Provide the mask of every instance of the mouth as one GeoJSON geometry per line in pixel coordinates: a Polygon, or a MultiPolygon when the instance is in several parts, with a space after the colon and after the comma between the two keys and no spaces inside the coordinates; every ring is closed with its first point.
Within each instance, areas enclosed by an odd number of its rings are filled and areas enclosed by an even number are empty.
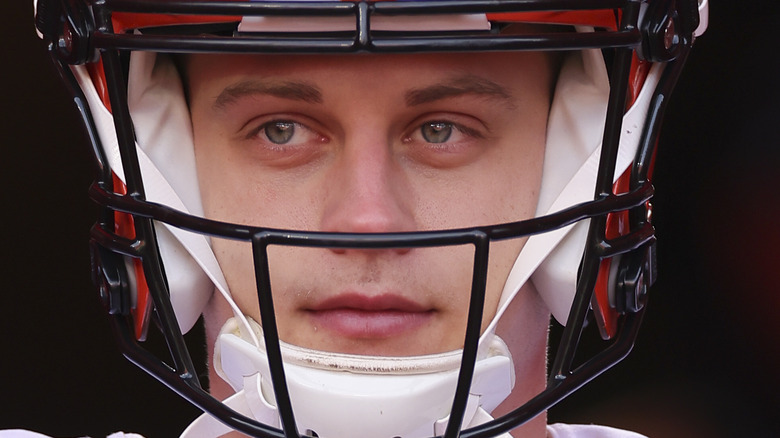
{"type": "Polygon", "coordinates": [[[433,317],[435,310],[400,296],[392,294],[386,294],[375,296],[367,296],[355,293],[348,293],[329,298],[305,310],[316,329],[324,329],[342,337],[358,339],[384,339],[404,334],[421,327],[430,322],[433,317]]]}

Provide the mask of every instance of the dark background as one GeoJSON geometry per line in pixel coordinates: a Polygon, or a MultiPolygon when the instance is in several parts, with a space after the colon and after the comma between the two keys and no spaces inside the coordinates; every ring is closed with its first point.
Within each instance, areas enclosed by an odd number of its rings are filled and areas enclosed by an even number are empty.
{"type": "MultiPolygon", "coordinates": [[[[780,206],[776,170],[780,161],[780,61],[776,28],[780,22],[778,1],[712,0],[710,29],[699,41],[673,99],[662,136],[656,174],[655,222],[658,230],[660,275],[636,349],[625,361],[550,411],[550,421],[598,423],[628,428],[655,437],[780,437],[780,286],[780,206]]],[[[6,1],[0,39],[3,89],[0,111],[0,175],[2,182],[0,329],[0,429],[23,427],[60,437],[90,435],[99,437],[118,430],[139,432],[150,438],[176,436],[197,412],[119,356],[90,282],[87,240],[95,209],[85,194],[94,173],[77,116],[33,30],[31,1],[6,1]]]]}

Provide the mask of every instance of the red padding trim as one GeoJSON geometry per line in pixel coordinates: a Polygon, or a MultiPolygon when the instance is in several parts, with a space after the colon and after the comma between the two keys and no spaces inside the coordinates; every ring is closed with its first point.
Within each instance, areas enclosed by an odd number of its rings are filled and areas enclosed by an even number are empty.
{"type": "Polygon", "coordinates": [[[508,22],[522,22],[589,26],[611,30],[617,30],[619,23],[619,14],[613,10],[583,10],[579,11],[530,12],[505,13],[487,14],[487,18],[491,21],[508,22]]]}
{"type": "Polygon", "coordinates": [[[98,94],[105,107],[111,112],[111,106],[108,92],[106,84],[106,79],[102,59],[95,62],[86,64],[87,71],[98,94]]]}
{"type": "Polygon", "coordinates": [[[129,30],[150,27],[177,25],[214,23],[236,22],[240,22],[243,17],[237,16],[215,16],[193,15],[173,15],[115,12],[112,17],[112,21],[115,33],[122,33],[129,30]]]}

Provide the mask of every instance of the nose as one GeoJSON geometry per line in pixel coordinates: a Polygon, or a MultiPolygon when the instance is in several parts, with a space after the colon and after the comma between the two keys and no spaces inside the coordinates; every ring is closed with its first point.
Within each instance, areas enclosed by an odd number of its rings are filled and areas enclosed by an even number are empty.
{"type": "Polygon", "coordinates": [[[414,194],[401,162],[394,157],[392,143],[381,129],[372,129],[370,124],[364,124],[358,133],[346,139],[340,154],[331,168],[326,182],[324,207],[321,226],[324,231],[352,233],[385,233],[411,231],[417,229],[414,212],[414,194]]]}

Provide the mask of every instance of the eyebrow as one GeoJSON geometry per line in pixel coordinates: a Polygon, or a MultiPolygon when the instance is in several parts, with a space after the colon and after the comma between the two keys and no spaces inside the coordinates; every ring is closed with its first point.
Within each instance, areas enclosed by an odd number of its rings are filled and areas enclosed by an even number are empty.
{"type": "Polygon", "coordinates": [[[220,110],[244,97],[256,95],[268,95],[287,99],[319,104],[323,102],[322,91],[316,86],[307,82],[287,81],[278,82],[278,81],[248,80],[230,85],[222,90],[216,99],[213,105],[214,109],[220,110]]]}
{"type": "Polygon", "coordinates": [[[504,101],[511,108],[515,107],[513,96],[506,88],[488,79],[475,75],[467,74],[453,77],[442,83],[420,88],[410,90],[405,95],[405,101],[407,106],[414,106],[434,102],[443,99],[465,95],[476,95],[504,101]]]}

